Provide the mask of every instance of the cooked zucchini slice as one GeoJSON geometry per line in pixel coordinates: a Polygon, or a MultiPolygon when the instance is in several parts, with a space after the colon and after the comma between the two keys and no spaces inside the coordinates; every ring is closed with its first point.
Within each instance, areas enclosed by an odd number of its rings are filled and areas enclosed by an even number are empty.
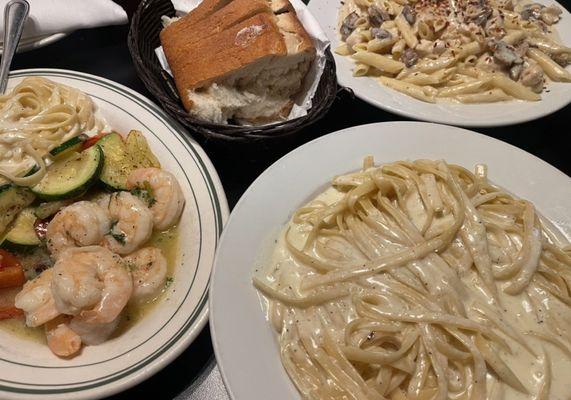
{"type": "Polygon", "coordinates": [[[113,132],[101,138],[97,143],[103,151],[105,158],[103,168],[101,172],[100,179],[104,184],[113,189],[122,190],[126,190],[126,181],[128,174],[132,171],[132,167],[125,143],[121,135],[115,132],[113,132]]]}
{"type": "Polygon", "coordinates": [[[150,167],[161,168],[160,163],[150,148],[146,139],[140,131],[132,130],[129,133],[126,139],[127,152],[130,154],[135,168],[146,168],[150,167]]]}
{"type": "Polygon", "coordinates": [[[42,244],[40,240],[37,236],[35,231],[34,224],[37,218],[33,208],[25,208],[19,213],[10,229],[6,235],[1,245],[4,248],[15,250],[26,250],[42,244]]]}
{"type": "Polygon", "coordinates": [[[87,137],[86,135],[80,135],[70,139],[51,150],[50,153],[52,157],[57,158],[63,157],[70,154],[72,152],[80,152],[83,144],[87,137]]]}
{"type": "Polygon", "coordinates": [[[103,183],[112,189],[121,190],[127,190],[126,182],[129,175],[132,171],[139,168],[154,167],[160,167],[160,163],[150,149],[143,135],[137,131],[131,131],[125,141],[119,133],[114,132],[101,138],[97,143],[101,146],[105,156],[105,160],[102,172],[100,178],[103,183]]]}
{"type": "Polygon", "coordinates": [[[95,183],[100,174],[104,160],[103,152],[97,144],[79,153],[74,152],[57,160],[49,166],[47,172],[38,184],[31,188],[32,192],[42,199],[47,200],[60,200],[74,197],[88,190],[91,185],[95,183]]]}
{"type": "Polygon", "coordinates": [[[60,210],[70,204],[73,200],[68,199],[64,200],[61,200],[42,203],[35,208],[34,213],[38,219],[46,219],[55,214],[60,210]]]}
{"type": "Polygon", "coordinates": [[[16,186],[12,184],[5,184],[0,187],[0,235],[2,235],[6,229],[16,217],[21,210],[28,206],[34,201],[35,197],[29,189],[16,186]]]}

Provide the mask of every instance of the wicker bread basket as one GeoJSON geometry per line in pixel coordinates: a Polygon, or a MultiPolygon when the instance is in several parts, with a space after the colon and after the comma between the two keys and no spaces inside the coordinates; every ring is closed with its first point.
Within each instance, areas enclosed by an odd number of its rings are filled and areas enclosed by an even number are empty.
{"type": "Polygon", "coordinates": [[[314,97],[312,101],[313,105],[305,116],[291,120],[263,126],[247,126],[216,124],[199,120],[188,115],[181,102],[172,77],[162,69],[155,54],[155,50],[160,44],[159,34],[162,28],[161,16],[175,16],[175,11],[170,0],[143,0],[132,17],[128,40],[128,44],[138,75],[150,92],[155,96],[166,111],[180,122],[207,140],[215,140],[235,142],[268,142],[274,139],[282,138],[293,135],[323,117],[329,109],[336,96],[337,88],[335,66],[331,52],[327,49],[326,60],[326,65],[314,97]]]}

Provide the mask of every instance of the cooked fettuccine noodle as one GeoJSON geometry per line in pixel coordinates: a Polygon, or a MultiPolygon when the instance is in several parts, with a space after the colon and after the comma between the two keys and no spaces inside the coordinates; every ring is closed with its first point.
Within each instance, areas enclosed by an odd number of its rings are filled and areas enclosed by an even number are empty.
{"type": "Polygon", "coordinates": [[[296,211],[277,242],[270,262],[254,274],[254,285],[268,300],[268,317],[279,336],[282,364],[304,399],[544,399],[570,399],[571,391],[566,375],[571,367],[571,344],[568,333],[571,328],[571,248],[564,236],[540,216],[529,201],[518,199],[488,181],[486,166],[478,165],[473,173],[461,167],[440,161],[397,162],[376,167],[368,157],[362,171],[334,178],[331,187],[308,204],[296,211]]]}
{"type": "Polygon", "coordinates": [[[20,185],[27,186],[37,183],[45,173],[45,158],[48,152],[65,141],[88,131],[98,131],[103,123],[95,116],[95,107],[89,96],[79,90],[39,77],[31,77],[25,79],[9,93],[0,97],[0,176],[20,185]],[[39,167],[36,172],[24,178],[35,166],[39,167]]]}

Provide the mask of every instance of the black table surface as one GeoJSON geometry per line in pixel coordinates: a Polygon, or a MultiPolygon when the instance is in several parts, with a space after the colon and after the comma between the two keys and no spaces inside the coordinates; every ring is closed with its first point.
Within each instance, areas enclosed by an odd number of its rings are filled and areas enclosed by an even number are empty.
{"type": "MultiPolygon", "coordinates": [[[[14,60],[12,69],[41,68],[58,68],[80,71],[104,77],[125,85],[154,100],[137,76],[126,43],[128,26],[118,26],[78,31],[50,46],[17,55],[14,60]]],[[[399,120],[403,118],[375,108],[345,93],[341,93],[326,116],[315,125],[309,127],[293,141],[266,148],[261,151],[237,152],[207,143],[203,146],[217,169],[226,193],[231,209],[245,190],[262,171],[280,157],[299,145],[328,133],[348,127],[375,122],[399,120]]],[[[136,398],[179,399],[191,399],[225,398],[215,363],[208,325],[206,326],[189,348],[170,365],[151,378],[135,387],[113,397],[115,400],[136,398]]],[[[479,129],[472,130],[500,139],[521,148],[541,158],[571,176],[571,158],[569,154],[569,137],[571,121],[571,105],[553,114],[532,122],[507,127],[479,129]]]]}

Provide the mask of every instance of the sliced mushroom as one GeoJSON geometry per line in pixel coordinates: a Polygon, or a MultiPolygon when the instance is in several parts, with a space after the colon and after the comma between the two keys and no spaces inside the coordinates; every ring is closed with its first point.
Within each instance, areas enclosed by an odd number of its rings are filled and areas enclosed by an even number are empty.
{"type": "Polygon", "coordinates": [[[409,68],[416,64],[419,58],[418,54],[414,49],[408,48],[402,53],[402,54],[400,58],[401,62],[403,62],[407,68],[409,68]]]}
{"type": "Polygon", "coordinates": [[[560,54],[555,54],[551,57],[555,62],[563,67],[565,67],[571,64],[571,54],[569,53],[558,53],[560,54]]]}
{"type": "Polygon", "coordinates": [[[562,11],[560,8],[554,5],[552,5],[548,7],[544,7],[540,12],[540,17],[542,21],[548,25],[552,25],[558,22],[560,18],[562,11]]]}
{"type": "Polygon", "coordinates": [[[387,12],[380,8],[374,5],[371,5],[367,10],[369,18],[370,25],[373,27],[377,27],[381,26],[383,22],[388,21],[390,20],[390,16],[387,12]]]}
{"type": "Polygon", "coordinates": [[[528,87],[537,92],[541,92],[544,80],[543,69],[537,64],[531,64],[521,72],[520,83],[528,87]]]}
{"type": "Polygon", "coordinates": [[[413,25],[415,23],[416,19],[416,15],[415,13],[409,5],[405,5],[402,10],[402,14],[406,21],[411,25],[413,25]]]}
{"type": "Polygon", "coordinates": [[[350,34],[354,31],[356,27],[356,23],[359,18],[359,16],[356,12],[352,12],[346,16],[341,26],[340,31],[342,40],[345,41],[350,34]]]}
{"type": "Polygon", "coordinates": [[[523,59],[530,47],[528,42],[526,41],[522,41],[515,49],[516,53],[523,59]]]}
{"type": "Polygon", "coordinates": [[[372,36],[377,39],[382,40],[387,39],[391,39],[393,35],[388,31],[384,29],[380,28],[372,28],[371,31],[372,36]]]}
{"type": "Polygon", "coordinates": [[[509,73],[509,75],[512,80],[517,81],[519,78],[523,70],[523,64],[515,64],[510,68],[509,73]]]}
{"type": "Polygon", "coordinates": [[[495,60],[499,63],[507,67],[509,67],[515,64],[522,64],[523,60],[516,52],[513,46],[509,45],[503,41],[498,41],[495,45],[495,47],[493,55],[495,60]]]}
{"type": "Polygon", "coordinates": [[[541,4],[537,3],[531,3],[533,4],[529,4],[525,5],[520,13],[521,17],[525,20],[534,19],[539,19],[541,16],[541,11],[544,7],[546,7],[541,4]]]}

